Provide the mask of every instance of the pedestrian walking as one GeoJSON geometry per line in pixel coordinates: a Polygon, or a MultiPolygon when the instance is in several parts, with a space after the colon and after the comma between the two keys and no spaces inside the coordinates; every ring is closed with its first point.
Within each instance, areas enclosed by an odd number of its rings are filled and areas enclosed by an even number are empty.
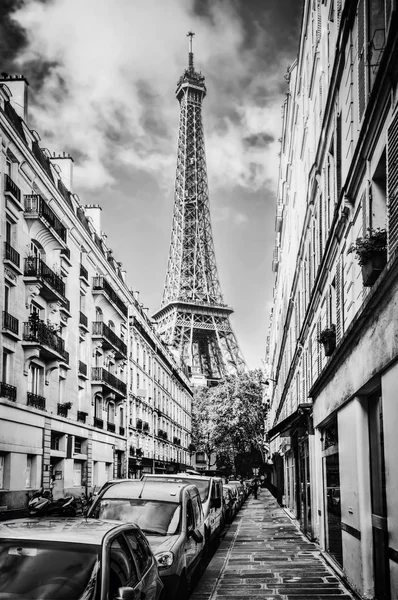
{"type": "Polygon", "coordinates": [[[252,486],[252,491],[255,499],[257,499],[258,489],[259,486],[258,481],[257,479],[254,479],[252,486]]]}

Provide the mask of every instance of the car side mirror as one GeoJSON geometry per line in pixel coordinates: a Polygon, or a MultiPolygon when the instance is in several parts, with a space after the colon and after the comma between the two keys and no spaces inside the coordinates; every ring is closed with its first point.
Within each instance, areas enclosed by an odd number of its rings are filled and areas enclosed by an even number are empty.
{"type": "Polygon", "coordinates": [[[195,529],[190,529],[188,532],[188,537],[192,537],[195,542],[198,543],[202,543],[204,538],[203,537],[202,533],[199,530],[195,529]]]}
{"type": "Polygon", "coordinates": [[[211,501],[211,507],[217,509],[221,507],[221,498],[212,498],[211,501]]]}
{"type": "Polygon", "coordinates": [[[118,594],[115,598],[115,600],[136,600],[137,598],[136,593],[135,593],[133,588],[129,587],[120,587],[118,590],[118,594]]]}

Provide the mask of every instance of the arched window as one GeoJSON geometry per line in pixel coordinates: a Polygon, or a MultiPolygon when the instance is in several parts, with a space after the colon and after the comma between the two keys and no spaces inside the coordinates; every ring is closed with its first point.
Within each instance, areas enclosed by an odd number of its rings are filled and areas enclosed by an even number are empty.
{"type": "Polygon", "coordinates": [[[102,322],[103,320],[103,313],[100,307],[96,307],[96,321],[98,322],[102,322]]]}
{"type": "Polygon", "coordinates": [[[107,419],[108,423],[114,423],[115,419],[115,406],[113,402],[108,402],[107,411],[107,419]]]}
{"type": "Polygon", "coordinates": [[[108,326],[113,332],[115,329],[115,325],[113,321],[111,320],[109,320],[108,322],[108,326]]]}

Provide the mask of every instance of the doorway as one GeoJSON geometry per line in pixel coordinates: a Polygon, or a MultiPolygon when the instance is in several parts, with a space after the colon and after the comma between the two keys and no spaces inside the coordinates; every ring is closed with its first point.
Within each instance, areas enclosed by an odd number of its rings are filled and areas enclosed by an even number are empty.
{"type": "Polygon", "coordinates": [[[322,460],[323,464],[324,489],[325,515],[326,549],[330,556],[341,566],[343,565],[342,547],[341,511],[340,496],[340,476],[338,435],[337,418],[335,417],[325,428],[323,434],[323,456],[322,460]]]}

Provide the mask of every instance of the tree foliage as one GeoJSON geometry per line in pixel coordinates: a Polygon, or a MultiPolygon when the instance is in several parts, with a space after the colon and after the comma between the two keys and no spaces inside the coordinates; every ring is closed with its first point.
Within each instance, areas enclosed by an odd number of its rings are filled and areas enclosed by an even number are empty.
{"type": "Polygon", "coordinates": [[[263,402],[263,373],[258,369],[234,376],[227,376],[225,380],[217,386],[209,388],[205,387],[196,388],[194,394],[192,421],[192,440],[198,450],[202,450],[209,456],[215,453],[226,462],[228,456],[234,459],[239,454],[243,454],[256,449],[262,452],[264,435],[264,422],[266,414],[266,409],[263,402]]]}

